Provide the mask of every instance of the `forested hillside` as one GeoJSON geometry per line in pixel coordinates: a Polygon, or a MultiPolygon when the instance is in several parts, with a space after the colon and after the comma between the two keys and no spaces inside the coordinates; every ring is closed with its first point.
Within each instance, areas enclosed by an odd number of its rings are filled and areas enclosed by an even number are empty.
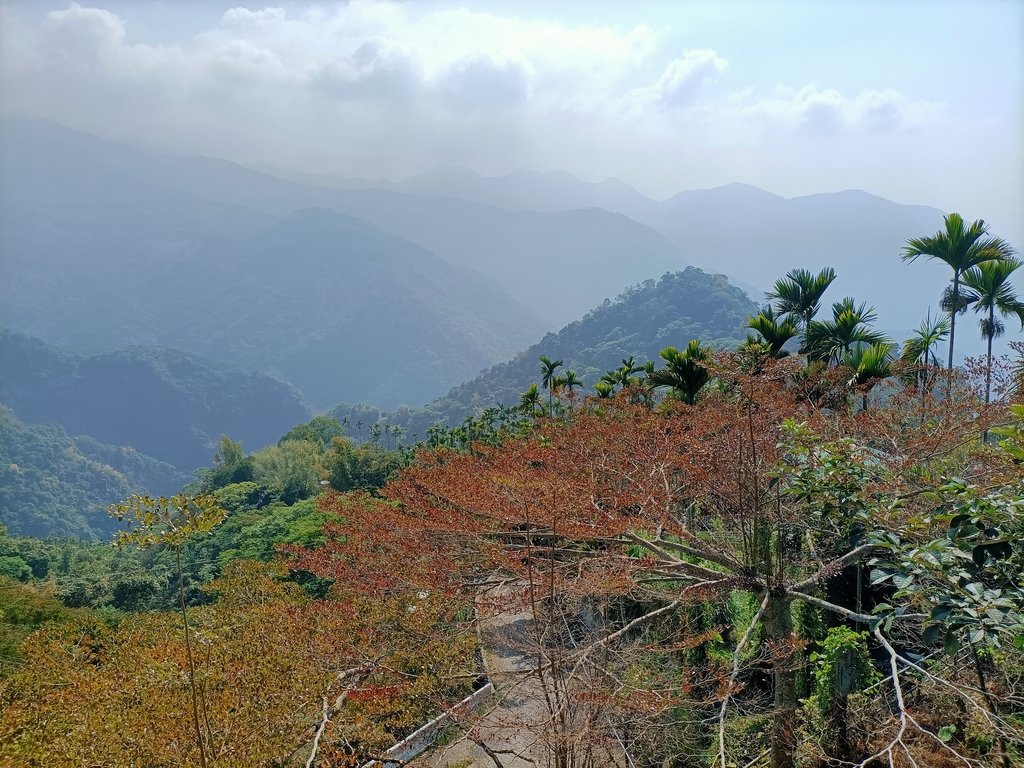
{"type": "Polygon", "coordinates": [[[70,354],[32,338],[0,328],[0,398],[24,423],[56,423],[70,435],[87,435],[100,442],[127,447],[172,465],[183,475],[208,464],[222,435],[230,435],[254,450],[273,442],[291,427],[309,417],[309,410],[293,387],[273,377],[245,371],[170,350],[138,347],[106,354],[83,356],[70,354]]]}
{"type": "Polygon", "coordinates": [[[22,423],[5,407],[0,406],[0,522],[13,534],[21,536],[72,536],[90,539],[104,538],[118,526],[106,513],[107,506],[134,493],[147,492],[158,494],[174,493],[189,481],[189,476],[168,464],[129,448],[103,444],[89,437],[71,437],[57,424],[35,425],[22,423]]]}
{"type": "MultiPolygon", "coordinates": [[[[405,445],[392,419],[371,424],[367,444],[354,445],[341,422],[322,415],[289,430],[277,443],[250,454],[226,436],[192,488],[171,498],[129,497],[111,508],[121,522],[116,547],[0,535],[0,756],[32,765],[79,767],[82,745],[103,764],[183,762],[192,766],[366,763],[448,710],[437,744],[459,743],[473,766],[514,740],[527,758],[562,768],[603,766],[602,745],[619,744],[640,765],[818,767],[836,763],[875,767],[894,754],[908,755],[910,766],[960,764],[1005,768],[1020,759],[1024,730],[1014,686],[1024,664],[1020,461],[1024,460],[1023,368],[988,358],[965,369],[941,369],[936,350],[954,336],[949,317],[926,321],[898,354],[867,303],[833,296],[834,271],[794,269],[777,281],[769,306],[758,308],[722,277],[691,268],[635,287],[489,375],[516,382],[512,405],[450,428],[432,427],[417,445],[405,445]],[[575,391],[605,367],[591,397],[575,391]],[[501,706],[461,706],[469,695],[501,706]],[[140,728],[148,738],[124,742],[140,728]]],[[[986,260],[965,272],[958,300],[983,306],[986,284],[1002,285],[988,313],[1024,319],[1024,306],[1004,281],[1023,265],[995,238],[978,246],[986,260]]],[[[82,473],[75,447],[12,422],[11,435],[27,446],[10,461],[61,450],[82,473]]],[[[910,260],[984,230],[951,214],[942,233],[907,243],[910,260]]]]}
{"type": "MultiPolygon", "coordinates": [[[[24,183],[41,194],[30,198],[0,221],[18,227],[2,237],[21,246],[33,242],[23,235],[20,221],[64,214],[60,206],[86,189],[95,200],[89,207],[116,217],[123,197],[132,196],[127,210],[142,210],[142,222],[169,215],[166,201],[183,208],[203,208],[241,226],[231,236],[253,234],[254,226],[246,230],[245,217],[281,218],[307,208],[324,208],[359,219],[390,234],[413,241],[446,262],[474,270],[477,280],[461,277],[466,290],[480,290],[480,274],[501,286],[522,306],[510,324],[508,300],[478,320],[504,330],[512,349],[520,348],[540,331],[572,320],[606,297],[614,296],[626,286],[687,264],[677,248],[655,231],[620,214],[599,210],[569,213],[515,213],[481,203],[380,190],[348,190],[296,183],[213,158],[159,156],[48,123],[9,119],[0,122],[0,156],[11,191],[24,183]]],[[[107,226],[79,216],[70,239],[58,228],[57,235],[73,245],[89,244],[94,228],[107,226]]],[[[390,311],[409,311],[396,300],[386,305],[390,311]]],[[[56,245],[52,228],[44,234],[51,249],[56,245]]],[[[375,247],[375,252],[392,247],[386,242],[375,247]]],[[[188,254],[202,238],[192,238],[188,254]]],[[[505,352],[477,367],[501,359],[505,352]]]]}
{"type": "MultiPolygon", "coordinates": [[[[656,359],[666,346],[684,347],[695,338],[720,349],[735,346],[746,336],[745,321],[756,309],[756,305],[722,275],[713,275],[691,267],[682,272],[664,274],[658,281],[649,280],[628,290],[555,333],[551,333],[515,357],[452,389],[446,396],[419,410],[406,410],[389,415],[385,422],[403,427],[410,436],[426,436],[426,430],[436,422],[453,426],[475,411],[498,405],[516,406],[523,392],[539,379],[538,355],[562,360],[566,369],[575,370],[586,391],[607,371],[618,368],[624,358],[633,357],[637,366],[656,359]]],[[[364,433],[374,421],[374,412],[358,411],[347,406],[331,412],[364,433]]]]}
{"type": "MultiPolygon", "coordinates": [[[[618,179],[589,184],[564,172],[536,173],[519,170],[499,177],[484,176],[466,168],[437,168],[399,183],[387,184],[355,179],[302,177],[310,183],[343,187],[384,188],[427,196],[441,196],[490,205],[521,213],[550,213],[576,211],[581,220],[587,215],[578,209],[595,207],[625,215],[659,233],[676,246],[685,262],[709,271],[725,273],[736,284],[753,286],[756,297],[795,262],[817,269],[830,264],[840,274],[836,288],[844,294],[871,295],[891,331],[904,332],[915,325],[917,306],[937,305],[922,281],[904,281],[895,255],[906,238],[937,226],[942,212],[928,206],[904,205],[858,190],[786,198],[746,184],[735,183],[709,189],[685,190],[660,201],[648,198],[618,179]],[[866,260],[877,266],[872,271],[862,268],[866,260]]],[[[584,270],[596,269],[598,264],[586,256],[580,262],[584,270]]],[[[974,339],[963,339],[963,349],[979,349],[974,339]]],[[[661,269],[650,271],[647,277],[661,273],[661,269]]]]}
{"type": "Polygon", "coordinates": [[[238,172],[239,199],[260,188],[260,174],[213,161],[171,161],[47,124],[5,119],[0,124],[0,237],[5,278],[0,283],[0,324],[84,352],[108,351],[136,344],[171,347],[233,365],[282,375],[298,387],[312,404],[326,406],[342,400],[373,400],[387,406],[425,401],[521,348],[546,328],[537,315],[478,273],[442,260],[417,244],[330,210],[302,210],[322,203],[315,195],[294,195],[268,211],[217,202],[212,168],[238,172]],[[380,372],[374,378],[364,375],[368,365],[380,372]],[[185,172],[194,166],[204,171],[192,177],[185,172]]]}
{"type": "Polygon", "coordinates": [[[469,270],[448,264],[410,241],[387,235],[356,220],[327,209],[306,209],[288,216],[269,227],[236,252],[192,258],[163,283],[176,295],[192,295],[198,305],[209,310],[165,319],[168,328],[177,325],[183,342],[212,358],[227,360],[255,369],[276,371],[297,385],[311,404],[322,407],[337,401],[337,393],[389,406],[420,401],[446,389],[451,381],[473,375],[496,358],[508,356],[521,346],[520,339],[535,338],[544,326],[503,291],[469,270]],[[225,310],[222,296],[229,282],[231,292],[246,298],[225,310]]]}
{"type": "Polygon", "coordinates": [[[1023,663],[1019,459],[1024,456],[1024,407],[984,403],[977,375],[911,367],[904,388],[889,373],[860,381],[852,361],[780,359],[752,341],[738,354],[688,358],[703,382],[684,397],[684,381],[656,375],[564,410],[528,409],[517,423],[402,457],[389,471],[349,482],[380,448],[353,449],[322,416],[292,431],[274,448],[247,457],[227,440],[197,494],[166,500],[129,499],[120,509],[132,523],[117,549],[0,537],[0,627],[0,757],[33,766],[80,767],[83,747],[101,763],[311,764],[364,763],[450,707],[434,755],[456,742],[478,764],[513,738],[535,763],[552,754],[555,768],[601,765],[604,744],[619,744],[646,767],[670,758],[682,765],[817,768],[835,761],[874,767],[891,752],[909,756],[919,766],[971,765],[1004,768],[1020,758],[1024,742],[1016,684],[1023,663]],[[281,480],[318,468],[329,469],[333,491],[306,484],[307,499],[284,503],[281,480]],[[884,377],[896,391],[884,408],[864,410],[861,396],[884,377]],[[955,399],[934,396],[938,374],[955,388],[955,399]],[[476,688],[488,706],[455,707],[476,688]],[[206,758],[218,748],[232,760],[206,758]],[[978,439],[987,428],[999,443],[978,439]]]}
{"type": "Polygon", "coordinates": [[[1024,768],[1024,184],[1024,2],[750,2],[427,0],[0,0],[0,768],[1024,768]]]}

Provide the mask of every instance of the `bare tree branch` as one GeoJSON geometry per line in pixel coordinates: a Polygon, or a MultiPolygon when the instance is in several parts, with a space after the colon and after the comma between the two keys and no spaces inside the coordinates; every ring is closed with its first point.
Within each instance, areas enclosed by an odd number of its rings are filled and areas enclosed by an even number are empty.
{"type": "Polygon", "coordinates": [[[880,617],[873,615],[859,613],[806,593],[801,591],[796,591],[792,589],[788,589],[787,594],[796,599],[806,601],[824,609],[840,615],[848,619],[870,625],[878,622],[880,617]]]}
{"type": "Polygon", "coordinates": [[[815,575],[793,585],[790,590],[801,592],[810,588],[837,575],[845,566],[855,561],[864,555],[878,549],[876,544],[866,544],[858,547],[843,556],[823,565],[815,575]]]}
{"type": "Polygon", "coordinates": [[[305,768],[312,768],[316,758],[319,748],[320,741],[323,735],[329,720],[329,707],[326,695],[323,699],[323,711],[322,720],[315,734],[311,750],[311,754],[305,764],[305,768]]]}
{"type": "Polygon", "coordinates": [[[760,620],[767,606],[770,596],[766,593],[750,624],[734,650],[732,671],[719,712],[719,756],[721,768],[727,768],[725,742],[725,717],[727,708],[732,692],[732,688],[738,677],[740,669],[740,658],[743,650],[752,635],[754,629],[760,620]]]}

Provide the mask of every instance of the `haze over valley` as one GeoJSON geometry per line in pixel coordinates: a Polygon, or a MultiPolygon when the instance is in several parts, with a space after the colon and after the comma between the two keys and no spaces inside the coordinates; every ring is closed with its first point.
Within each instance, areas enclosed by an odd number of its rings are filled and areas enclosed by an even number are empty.
{"type": "Polygon", "coordinates": [[[0,0],[0,765],[52,768],[107,766],[509,768],[887,768],[1024,765],[1024,114],[1024,3],[1010,1],[614,0],[285,0],[272,4],[195,0],[0,0]]]}
{"type": "Polygon", "coordinates": [[[733,276],[756,300],[790,264],[837,268],[836,295],[870,294],[887,330],[905,332],[917,321],[918,307],[937,302],[926,280],[900,282],[905,266],[885,258],[881,272],[863,269],[863,253],[896,255],[905,239],[941,224],[941,212],[922,206],[901,206],[859,191],[785,199],[743,184],[680,193],[659,204],[634,193],[634,216],[593,206],[592,185],[561,175],[556,201],[544,175],[521,173],[494,179],[457,172],[453,176],[475,183],[444,183],[448,170],[414,183],[415,192],[386,189],[346,189],[288,181],[224,161],[153,154],[47,123],[7,117],[2,126],[2,236],[7,270],[2,321],[7,327],[85,351],[107,351],[134,344],[161,345],[280,375],[297,386],[312,405],[322,408],[344,401],[380,406],[420,405],[570,322],[630,286],[691,265],[733,276]],[[364,366],[388,372],[372,381],[354,369],[364,366]],[[491,203],[514,184],[518,204],[506,193],[502,208],[491,203]],[[540,199],[539,210],[520,210],[532,199],[540,199]]]}

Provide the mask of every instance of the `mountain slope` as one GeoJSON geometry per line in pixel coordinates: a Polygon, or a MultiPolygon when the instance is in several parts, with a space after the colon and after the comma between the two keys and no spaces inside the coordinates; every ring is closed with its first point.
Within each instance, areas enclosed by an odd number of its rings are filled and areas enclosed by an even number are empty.
{"type": "Polygon", "coordinates": [[[650,280],[626,291],[614,301],[608,301],[557,333],[551,333],[513,359],[492,367],[477,377],[458,386],[423,409],[389,416],[388,422],[405,426],[410,435],[424,436],[428,427],[439,421],[453,426],[478,409],[501,404],[514,406],[531,383],[539,381],[539,355],[564,360],[565,368],[575,370],[588,390],[606,370],[618,368],[623,358],[634,355],[638,364],[658,359],[660,351],[668,346],[684,347],[690,339],[698,339],[704,344],[722,347],[735,345],[746,336],[745,321],[757,308],[741,290],[730,284],[724,276],[708,274],[691,266],[682,272],[665,274],[657,282],[650,280]]]}
{"type": "Polygon", "coordinates": [[[448,264],[411,242],[385,234],[358,221],[326,209],[306,209],[281,220],[238,249],[215,260],[201,252],[161,279],[161,284],[176,295],[191,292],[197,310],[176,320],[172,310],[159,316],[162,327],[177,329],[171,341],[212,357],[255,368],[274,370],[298,384],[311,403],[326,404],[342,396],[389,406],[428,398],[515,351],[521,338],[539,333],[543,327],[499,288],[466,269],[448,264]],[[225,312],[218,294],[224,284],[244,300],[225,312]]]}
{"type": "Polygon", "coordinates": [[[470,201],[376,189],[355,190],[305,186],[261,174],[228,163],[201,158],[188,158],[176,161],[165,177],[169,184],[218,200],[282,214],[306,207],[323,207],[349,215],[416,242],[447,261],[476,270],[495,281],[554,327],[569,321],[622,287],[685,265],[680,253],[663,235],[623,215],[594,208],[556,213],[510,211],[470,201]]]}
{"type": "Polygon", "coordinates": [[[0,404],[0,520],[11,534],[26,536],[73,536],[90,539],[106,535],[115,528],[115,523],[104,511],[105,507],[137,492],[165,494],[174,492],[189,479],[169,465],[130,449],[104,445],[87,437],[71,438],[57,425],[31,425],[22,423],[4,406],[0,404]]]}
{"type": "Polygon", "coordinates": [[[274,442],[294,425],[309,418],[309,411],[293,388],[269,376],[242,371],[185,354],[162,349],[136,348],[87,357],[68,354],[29,337],[0,329],[0,402],[7,404],[22,421],[37,424],[56,423],[71,435],[88,435],[100,443],[125,446],[169,464],[186,473],[209,463],[221,435],[227,434],[253,451],[274,442]]]}
{"type": "Polygon", "coordinates": [[[0,324],[84,352],[100,352],[135,344],[171,347],[287,377],[313,402],[324,406],[342,399],[373,400],[384,406],[427,400],[523,346],[547,327],[527,308],[472,270],[446,263],[415,244],[330,211],[295,213],[288,202],[278,206],[287,216],[202,198],[174,186],[180,174],[201,194],[212,171],[225,166],[232,180],[238,165],[199,161],[205,175],[189,175],[191,161],[162,158],[45,123],[0,119],[0,324]],[[401,364],[381,366],[382,377],[368,377],[366,365],[385,359],[401,364]]]}
{"type": "MultiPolygon", "coordinates": [[[[398,184],[320,177],[319,184],[377,186],[424,195],[440,195],[498,206],[521,213],[567,211],[594,206],[626,215],[652,228],[677,246],[683,258],[693,265],[730,275],[730,279],[757,297],[791,268],[834,266],[839,276],[830,294],[835,301],[848,294],[877,305],[882,326],[899,337],[917,324],[930,305],[934,310],[948,278],[939,264],[915,264],[912,271],[897,258],[906,239],[939,230],[942,212],[926,206],[903,205],[857,190],[787,198],[738,182],[711,189],[685,190],[663,201],[653,201],[617,179],[592,185],[565,173],[533,173],[519,170],[500,177],[486,177],[466,168],[437,168],[398,184]]],[[[977,352],[980,342],[972,335],[963,335],[959,342],[977,352]]]]}
{"type": "Polygon", "coordinates": [[[68,130],[54,124],[7,119],[0,122],[0,137],[14,155],[28,151],[34,157],[77,156],[87,150],[112,172],[164,189],[187,193],[195,198],[283,217],[305,208],[325,208],[361,219],[385,231],[412,240],[446,261],[476,270],[495,281],[544,318],[549,328],[569,321],[622,287],[684,265],[678,249],[655,231],[624,216],[599,210],[568,213],[517,213],[482,204],[382,189],[336,189],[284,180],[225,161],[194,157],[162,157],[68,130]]]}

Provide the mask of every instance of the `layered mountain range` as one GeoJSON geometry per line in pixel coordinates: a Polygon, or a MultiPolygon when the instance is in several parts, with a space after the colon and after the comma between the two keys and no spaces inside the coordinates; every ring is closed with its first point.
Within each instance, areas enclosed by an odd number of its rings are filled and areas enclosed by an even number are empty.
{"type": "MultiPolygon", "coordinates": [[[[685,190],[663,200],[650,199],[618,178],[589,183],[564,172],[534,172],[518,170],[502,176],[485,176],[465,167],[439,167],[402,182],[344,178],[333,174],[301,174],[265,166],[266,171],[298,182],[345,190],[381,190],[480,203],[519,213],[554,213],[597,208],[623,215],[663,236],[678,251],[681,262],[724,274],[758,300],[779,276],[797,266],[816,270],[832,265],[839,276],[831,292],[838,298],[850,294],[877,305],[882,325],[898,335],[917,324],[924,307],[935,307],[948,276],[943,265],[915,264],[912,269],[899,261],[900,249],[908,238],[932,233],[941,227],[942,212],[926,206],[899,204],[857,189],[787,198],[745,184],[735,183],[711,189],[685,190]]],[[[981,348],[975,340],[964,338],[964,350],[981,348]]],[[[588,264],[582,254],[579,260],[581,272],[588,264]]]]}
{"type": "MultiPolygon", "coordinates": [[[[100,476],[78,484],[110,496],[134,487],[165,491],[208,460],[221,433],[257,450],[318,410],[347,401],[421,435],[437,419],[452,424],[481,407],[514,401],[536,376],[538,354],[564,359],[588,384],[627,355],[653,360],[665,345],[683,346],[692,337],[719,346],[737,343],[762,291],[790,268],[834,266],[839,276],[828,298],[851,295],[878,306],[880,327],[899,337],[936,303],[948,276],[939,264],[901,265],[897,253],[908,237],[934,232],[942,222],[939,210],[897,204],[857,190],[788,199],[740,183],[652,200],[618,179],[589,184],[566,173],[517,172],[491,178],[463,168],[437,168],[402,182],[359,179],[155,153],[44,122],[4,116],[0,121],[0,327],[0,394],[7,432],[34,457],[64,457],[39,470],[42,487],[60,474],[61,462],[72,461],[79,479],[100,466],[100,476]]],[[[24,471],[3,483],[26,499],[33,494],[24,471]]],[[[957,335],[967,349],[978,348],[970,334],[957,335]]]]}
{"type": "Polygon", "coordinates": [[[309,409],[291,384],[265,374],[246,371],[191,355],[160,348],[134,347],[110,353],[76,355],[23,335],[0,329],[0,401],[25,423],[55,423],[72,435],[87,435],[103,443],[132,448],[187,473],[209,464],[221,435],[230,435],[254,450],[276,441],[281,435],[310,416],[309,409]]]}
{"type": "Polygon", "coordinates": [[[275,442],[295,424],[306,421],[312,414],[295,388],[280,379],[166,349],[141,347],[81,356],[11,331],[0,329],[0,521],[13,533],[24,535],[71,535],[89,538],[117,527],[104,508],[134,493],[173,494],[195,478],[194,469],[210,465],[222,434],[231,436],[253,451],[275,442]]]}
{"type": "Polygon", "coordinates": [[[792,267],[834,266],[839,274],[833,293],[867,298],[878,307],[881,325],[897,333],[916,325],[925,307],[935,306],[946,276],[939,265],[914,265],[913,278],[896,256],[907,238],[936,230],[941,212],[920,206],[903,206],[858,191],[785,199],[743,184],[681,193],[663,201],[650,200],[619,180],[590,185],[567,174],[515,173],[493,179],[462,169],[439,169],[398,184],[289,173],[289,179],[212,158],[162,156],[39,121],[6,118],[0,121],[0,324],[81,350],[102,351],[133,344],[168,346],[284,376],[317,408],[344,400],[386,406],[423,403],[568,323],[627,287],[691,264],[733,276],[754,295],[792,267]]]}
{"type": "MultiPolygon", "coordinates": [[[[545,328],[530,310],[480,274],[439,258],[415,243],[328,208],[309,209],[310,199],[274,213],[202,197],[175,186],[183,171],[198,163],[205,171],[191,177],[196,192],[215,187],[206,162],[161,158],[52,126],[5,121],[0,146],[0,242],[3,276],[0,286],[0,324],[79,351],[100,352],[137,344],[170,347],[236,365],[279,374],[297,385],[309,401],[323,407],[346,397],[392,404],[423,401],[518,350],[545,328]]],[[[234,165],[240,175],[260,176],[234,165]]]]}
{"type": "Polygon", "coordinates": [[[358,430],[356,436],[367,434],[375,420],[403,427],[410,437],[425,437],[428,428],[435,423],[455,426],[466,417],[492,405],[517,406],[521,394],[532,384],[540,381],[540,354],[563,363],[562,371],[573,370],[582,382],[584,395],[605,372],[619,367],[625,358],[633,358],[637,367],[654,360],[660,365],[659,354],[666,347],[684,348],[692,338],[714,348],[733,348],[747,335],[746,320],[758,307],[743,291],[729,283],[724,276],[709,274],[690,266],[682,271],[663,275],[659,280],[648,280],[625,291],[613,301],[607,301],[556,333],[550,333],[516,357],[492,367],[473,379],[455,387],[424,408],[376,415],[342,406],[331,413],[348,421],[350,430],[358,430]]]}

